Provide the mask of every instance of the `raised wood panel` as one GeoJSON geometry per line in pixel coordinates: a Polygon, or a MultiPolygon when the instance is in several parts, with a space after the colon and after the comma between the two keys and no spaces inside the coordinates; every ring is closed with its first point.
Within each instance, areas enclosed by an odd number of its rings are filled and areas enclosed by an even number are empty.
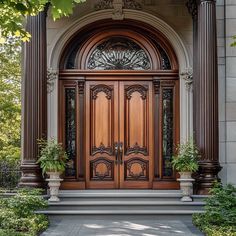
{"type": "Polygon", "coordinates": [[[137,158],[133,157],[134,158],[130,159],[129,160],[124,162],[125,174],[125,181],[137,181],[142,180],[147,181],[149,178],[149,162],[148,160],[144,160],[140,158],[137,158]]]}
{"type": "Polygon", "coordinates": [[[148,110],[147,87],[137,84],[129,86],[125,86],[125,118],[126,116],[125,125],[125,139],[124,141],[125,155],[129,155],[133,153],[141,153],[146,156],[148,152],[148,147],[147,126],[148,110]]]}
{"type": "Polygon", "coordinates": [[[114,144],[118,139],[118,82],[108,81],[93,81],[89,82],[86,82],[86,116],[85,120],[86,124],[86,188],[118,188],[118,169],[114,152],[114,144]]]}
{"type": "Polygon", "coordinates": [[[101,156],[96,159],[92,161],[90,161],[90,179],[93,180],[103,181],[105,180],[107,181],[114,180],[114,161],[107,160],[107,159],[101,156]]]}
{"type": "Polygon", "coordinates": [[[112,156],[114,142],[112,134],[114,133],[114,120],[113,107],[114,99],[113,88],[112,86],[108,86],[104,84],[99,84],[99,85],[92,87],[90,92],[91,94],[91,137],[90,135],[91,141],[91,155],[94,155],[98,153],[106,153],[112,156]]]}
{"type": "Polygon", "coordinates": [[[120,188],[152,188],[153,164],[153,127],[152,104],[152,82],[144,81],[137,81],[129,82],[124,82],[120,82],[119,90],[120,98],[119,111],[120,115],[119,119],[120,127],[120,142],[124,144],[124,150],[122,150],[122,161],[120,167],[120,188]]]}

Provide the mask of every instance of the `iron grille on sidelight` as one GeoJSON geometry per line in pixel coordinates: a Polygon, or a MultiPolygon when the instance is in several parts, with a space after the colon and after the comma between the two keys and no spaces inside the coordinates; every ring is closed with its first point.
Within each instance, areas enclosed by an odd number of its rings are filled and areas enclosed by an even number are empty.
{"type": "Polygon", "coordinates": [[[76,159],[76,128],[75,109],[75,88],[66,88],[65,91],[66,102],[65,106],[66,122],[65,120],[66,126],[66,131],[65,129],[66,134],[66,138],[65,142],[66,150],[69,159],[67,163],[67,167],[65,173],[66,176],[71,177],[75,177],[76,173],[75,163],[76,159]]]}
{"type": "Polygon", "coordinates": [[[163,176],[170,177],[171,177],[173,173],[172,168],[171,162],[173,151],[173,89],[163,89],[163,102],[162,106],[163,112],[163,139],[163,176]]]}

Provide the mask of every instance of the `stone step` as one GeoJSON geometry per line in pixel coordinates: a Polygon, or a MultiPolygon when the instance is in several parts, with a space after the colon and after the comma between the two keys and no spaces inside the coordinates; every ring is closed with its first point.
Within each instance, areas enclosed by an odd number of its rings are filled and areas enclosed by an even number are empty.
{"type": "Polygon", "coordinates": [[[160,215],[158,214],[164,215],[168,214],[179,215],[190,215],[194,213],[202,213],[205,211],[201,210],[41,210],[35,212],[38,213],[43,213],[49,215],[160,215]]]}
{"type": "Polygon", "coordinates": [[[203,202],[192,202],[170,201],[138,201],[134,200],[132,201],[116,200],[116,201],[112,199],[112,200],[107,201],[94,201],[96,200],[90,201],[70,201],[50,202],[49,205],[49,210],[202,210],[205,203],[203,202]]]}
{"type": "MultiPolygon", "coordinates": [[[[108,201],[112,199],[113,200],[118,201],[127,201],[129,202],[134,200],[139,201],[179,201],[182,195],[180,191],[178,190],[163,191],[157,190],[133,190],[135,191],[129,190],[87,190],[81,191],[83,190],[79,190],[77,191],[60,191],[59,194],[59,198],[63,201],[85,201],[92,200],[96,199],[96,201],[108,201]]],[[[206,197],[207,196],[196,195],[191,196],[193,197],[194,201],[200,201],[202,202],[206,197]]]]}
{"type": "Polygon", "coordinates": [[[37,213],[42,213],[48,215],[50,220],[62,220],[60,219],[69,220],[71,219],[76,220],[113,220],[152,220],[174,220],[178,219],[185,220],[190,220],[193,213],[202,213],[202,210],[61,210],[63,211],[57,210],[45,210],[43,211],[37,211],[37,213]]]}
{"type": "Polygon", "coordinates": [[[59,191],[60,202],[49,202],[49,206],[48,210],[38,211],[38,213],[43,213],[48,215],[50,219],[61,219],[63,218],[83,220],[94,219],[105,219],[103,220],[116,219],[120,220],[129,219],[162,219],[172,220],[177,218],[186,219],[190,219],[193,213],[203,212],[204,202],[206,196],[192,195],[194,202],[181,202],[182,193],[178,190],[104,190],[73,190],[71,191],[59,191]]]}

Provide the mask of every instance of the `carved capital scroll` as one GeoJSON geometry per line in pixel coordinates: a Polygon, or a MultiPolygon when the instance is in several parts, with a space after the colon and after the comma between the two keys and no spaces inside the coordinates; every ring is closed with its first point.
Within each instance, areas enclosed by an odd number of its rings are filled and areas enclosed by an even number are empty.
{"type": "Polygon", "coordinates": [[[186,4],[187,7],[189,12],[192,16],[193,19],[197,19],[198,11],[197,1],[195,0],[188,0],[188,2],[186,4]]]}
{"type": "Polygon", "coordinates": [[[185,84],[187,91],[190,91],[192,89],[193,79],[193,72],[192,68],[186,68],[186,70],[184,72],[180,73],[180,74],[182,78],[183,79],[185,80],[185,84]]]}
{"type": "Polygon", "coordinates": [[[47,71],[47,92],[50,93],[54,90],[55,86],[55,82],[58,78],[58,70],[55,70],[51,68],[48,68],[47,71]]]}

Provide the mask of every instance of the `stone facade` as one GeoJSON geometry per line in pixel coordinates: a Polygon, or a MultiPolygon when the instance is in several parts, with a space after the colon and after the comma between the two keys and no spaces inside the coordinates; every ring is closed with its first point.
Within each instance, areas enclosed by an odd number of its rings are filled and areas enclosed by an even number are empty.
{"type": "MultiPolygon", "coordinates": [[[[231,183],[236,184],[236,94],[236,48],[229,47],[232,40],[232,36],[236,34],[236,0],[217,0],[217,32],[218,54],[219,93],[219,139],[220,161],[223,168],[219,175],[224,183],[231,183]]],[[[180,66],[181,74],[188,66],[192,67],[193,51],[193,35],[192,18],[188,12],[186,5],[186,0],[136,0],[142,7],[141,11],[151,14],[168,24],[177,34],[180,38],[183,44],[189,59],[188,64],[180,66]]],[[[96,6],[101,0],[87,0],[86,2],[78,5],[74,10],[73,15],[55,22],[49,17],[47,20],[47,40],[48,62],[48,67],[55,71],[58,70],[58,65],[52,62],[52,52],[57,42],[73,24],[80,23],[82,26],[84,17],[89,14],[93,14],[96,10],[96,6]]],[[[54,84],[54,89],[48,93],[48,130],[49,136],[57,136],[57,79],[54,84]]],[[[184,119],[190,124],[186,127],[182,127],[182,133],[181,138],[186,138],[192,134],[192,106],[188,109],[182,109],[181,112],[186,114],[180,119],[184,119]],[[190,112],[190,115],[186,113],[190,112]]],[[[109,9],[105,9],[100,12],[109,12],[109,9]]],[[[185,98],[183,98],[183,107],[187,106],[184,103],[185,98]]],[[[126,17],[126,12],[121,13],[126,17]]]]}
{"type": "Polygon", "coordinates": [[[236,184],[236,91],[236,48],[230,47],[232,40],[232,36],[236,34],[236,2],[233,0],[225,0],[225,15],[224,17],[225,33],[224,37],[225,41],[225,50],[224,54],[225,60],[225,68],[222,72],[225,76],[225,124],[225,128],[224,139],[226,144],[225,149],[225,160],[223,174],[225,181],[236,184]]]}

